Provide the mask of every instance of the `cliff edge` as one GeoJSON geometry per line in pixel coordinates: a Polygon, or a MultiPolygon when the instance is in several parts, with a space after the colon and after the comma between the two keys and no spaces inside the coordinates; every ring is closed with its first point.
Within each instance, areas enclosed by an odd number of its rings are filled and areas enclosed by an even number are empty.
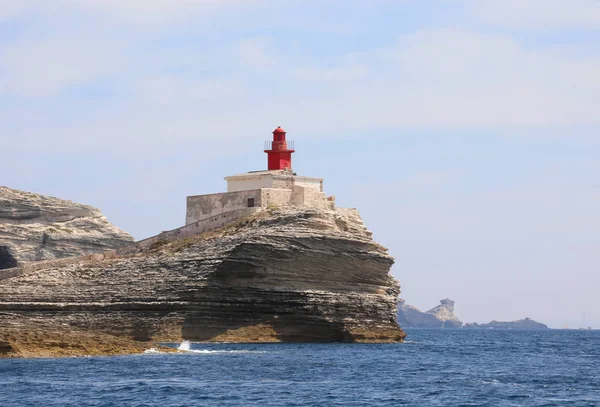
{"type": "Polygon", "coordinates": [[[67,259],[34,263],[0,272],[0,342],[11,342],[3,334],[5,326],[28,328],[45,323],[64,329],[91,332],[139,341],[179,342],[183,340],[245,342],[399,342],[406,336],[397,324],[396,299],[400,291],[399,285],[389,273],[394,260],[382,246],[374,242],[356,210],[290,207],[260,212],[199,236],[170,242],[158,241],[148,248],[140,248],[132,254],[100,259],[67,259]]]}
{"type": "Polygon", "coordinates": [[[15,267],[22,262],[54,259],[79,256],[111,250],[133,242],[133,237],[111,224],[99,210],[90,206],[56,198],[17,190],[0,186],[0,269],[15,267]]]}

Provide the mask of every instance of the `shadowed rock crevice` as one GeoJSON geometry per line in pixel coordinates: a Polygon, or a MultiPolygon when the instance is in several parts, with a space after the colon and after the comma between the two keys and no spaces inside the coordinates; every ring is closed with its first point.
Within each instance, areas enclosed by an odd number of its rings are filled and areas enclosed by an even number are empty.
{"type": "Polygon", "coordinates": [[[14,350],[10,342],[4,341],[0,341],[0,356],[6,356],[14,352],[14,350]]]}
{"type": "Polygon", "coordinates": [[[0,246],[0,270],[16,267],[18,263],[9,250],[8,247],[4,246],[0,246]]]}

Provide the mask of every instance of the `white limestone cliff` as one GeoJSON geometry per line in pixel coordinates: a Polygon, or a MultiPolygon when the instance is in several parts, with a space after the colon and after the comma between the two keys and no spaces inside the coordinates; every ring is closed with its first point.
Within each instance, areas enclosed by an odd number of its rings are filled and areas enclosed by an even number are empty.
{"type": "Polygon", "coordinates": [[[0,269],[14,267],[23,262],[55,259],[85,255],[114,249],[133,242],[133,237],[110,223],[100,210],[90,206],[56,198],[22,191],[0,186],[0,269]]]}

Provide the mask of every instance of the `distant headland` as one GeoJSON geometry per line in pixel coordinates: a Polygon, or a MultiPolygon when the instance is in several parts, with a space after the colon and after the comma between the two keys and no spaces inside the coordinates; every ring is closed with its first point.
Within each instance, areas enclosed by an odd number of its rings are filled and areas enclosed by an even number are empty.
{"type": "Polygon", "coordinates": [[[439,305],[426,312],[422,312],[413,306],[406,304],[404,300],[398,299],[398,321],[401,326],[407,328],[460,328],[464,324],[454,314],[454,306],[455,302],[449,299],[441,300],[439,305]]]}
{"type": "Polygon", "coordinates": [[[527,317],[527,318],[520,320],[506,322],[500,321],[492,321],[486,324],[470,323],[465,324],[462,328],[475,329],[508,329],[531,330],[545,330],[550,328],[543,323],[537,322],[527,317]]]}
{"type": "Polygon", "coordinates": [[[545,324],[537,322],[529,318],[515,321],[507,321],[503,322],[495,321],[486,324],[470,323],[464,324],[454,313],[454,308],[455,302],[449,299],[441,300],[439,305],[426,312],[422,312],[413,306],[406,304],[404,300],[398,299],[398,321],[403,328],[429,328],[433,329],[448,328],[489,329],[508,329],[531,330],[539,330],[550,329],[545,324]]]}

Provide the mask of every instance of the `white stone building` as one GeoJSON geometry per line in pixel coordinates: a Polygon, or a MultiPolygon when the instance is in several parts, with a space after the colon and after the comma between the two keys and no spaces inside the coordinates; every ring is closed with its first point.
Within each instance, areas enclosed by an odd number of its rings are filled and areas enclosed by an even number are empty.
{"type": "MultiPolygon", "coordinates": [[[[291,168],[291,156],[294,150],[288,149],[288,143],[285,138],[285,131],[279,127],[273,133],[274,141],[267,144],[270,149],[264,151],[269,155],[268,165],[270,170],[250,172],[226,177],[227,185],[227,192],[192,196],[187,197],[186,215],[185,226],[171,231],[167,231],[155,236],[137,243],[137,247],[151,245],[158,241],[169,241],[197,235],[216,229],[243,217],[265,210],[289,205],[325,208],[334,208],[334,199],[326,197],[323,191],[323,179],[302,176],[298,176],[291,168]]],[[[126,248],[118,251],[122,254],[136,249],[133,248],[126,248]]]]}
{"type": "Polygon", "coordinates": [[[322,206],[328,203],[323,192],[323,179],[299,176],[289,170],[273,170],[253,172],[226,177],[228,192],[214,194],[193,196],[187,197],[186,225],[190,224],[228,212],[241,211],[250,208],[257,208],[262,209],[286,205],[317,206],[322,206]]]}

